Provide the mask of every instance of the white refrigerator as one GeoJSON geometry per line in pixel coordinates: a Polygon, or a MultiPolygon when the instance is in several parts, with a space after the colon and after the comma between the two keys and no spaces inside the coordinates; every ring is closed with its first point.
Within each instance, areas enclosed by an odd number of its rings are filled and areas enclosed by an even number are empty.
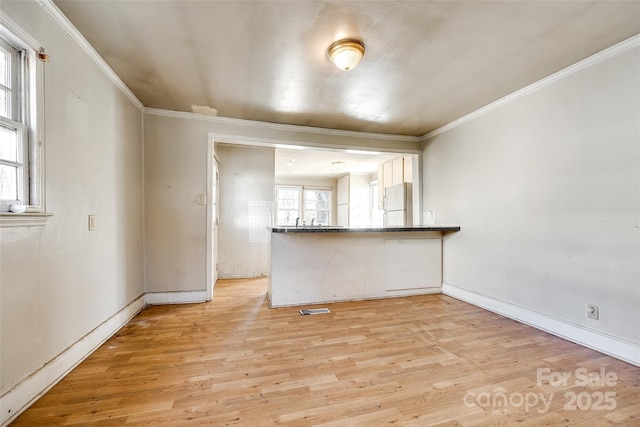
{"type": "Polygon", "coordinates": [[[385,188],[384,197],[384,208],[383,223],[384,227],[409,227],[413,225],[412,218],[412,188],[410,183],[402,183],[385,188]]]}

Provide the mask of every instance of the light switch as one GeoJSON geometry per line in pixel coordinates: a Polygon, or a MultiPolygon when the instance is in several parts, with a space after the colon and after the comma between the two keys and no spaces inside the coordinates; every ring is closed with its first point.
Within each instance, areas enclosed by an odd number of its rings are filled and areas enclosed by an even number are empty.
{"type": "Polygon", "coordinates": [[[434,224],[435,220],[434,214],[433,211],[426,211],[424,214],[424,219],[426,224],[434,224]]]}
{"type": "Polygon", "coordinates": [[[198,195],[197,194],[196,200],[198,205],[205,205],[206,203],[206,196],[202,194],[198,195]]]}
{"type": "Polygon", "coordinates": [[[93,214],[89,214],[88,217],[88,230],[91,231],[95,231],[95,215],[93,214]]]}

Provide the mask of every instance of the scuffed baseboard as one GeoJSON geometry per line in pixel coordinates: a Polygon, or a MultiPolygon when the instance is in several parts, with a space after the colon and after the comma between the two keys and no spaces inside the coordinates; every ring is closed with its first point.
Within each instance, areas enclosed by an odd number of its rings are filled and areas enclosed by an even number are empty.
{"type": "Polygon", "coordinates": [[[640,345],[620,338],[574,324],[507,302],[464,289],[456,286],[443,283],[442,288],[442,293],[528,325],[616,358],[640,367],[640,345]]]}
{"type": "Polygon", "coordinates": [[[18,384],[13,387],[0,397],[0,425],[6,426],[65,376],[126,324],[146,306],[144,295],[141,295],[93,330],[18,384]]]}
{"type": "Polygon", "coordinates": [[[207,298],[207,292],[203,290],[201,291],[185,291],[163,292],[156,292],[146,293],[144,297],[146,304],[151,305],[183,304],[205,302],[211,298],[207,298]]]}
{"type": "Polygon", "coordinates": [[[206,291],[165,292],[145,293],[115,314],[103,323],[25,379],[13,387],[0,397],[0,425],[4,427],[16,418],[33,403],[44,394],[120,329],[124,326],[137,314],[148,305],[181,304],[203,302],[208,300],[206,291]]]}
{"type": "MultiPolygon", "coordinates": [[[[126,324],[147,305],[176,304],[203,302],[207,300],[206,291],[163,292],[147,293],[139,297],[49,362],[0,397],[0,423],[3,427],[7,425],[85,359],[102,344],[126,324]]],[[[640,367],[640,345],[592,330],[504,301],[443,283],[442,293],[571,341],[640,367]]]]}

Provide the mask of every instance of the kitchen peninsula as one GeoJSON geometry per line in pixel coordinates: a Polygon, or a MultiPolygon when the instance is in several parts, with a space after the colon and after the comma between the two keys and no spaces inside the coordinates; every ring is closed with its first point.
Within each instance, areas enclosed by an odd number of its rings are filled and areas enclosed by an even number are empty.
{"type": "Polygon", "coordinates": [[[271,307],[276,307],[426,294],[440,292],[442,280],[442,239],[444,234],[461,230],[459,226],[417,226],[411,227],[361,228],[319,227],[272,227],[271,258],[271,272],[268,285],[268,292],[271,307]]]}

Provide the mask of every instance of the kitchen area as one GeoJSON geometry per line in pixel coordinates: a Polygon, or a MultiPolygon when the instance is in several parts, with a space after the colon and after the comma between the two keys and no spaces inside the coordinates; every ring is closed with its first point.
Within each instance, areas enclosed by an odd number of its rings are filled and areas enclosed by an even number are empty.
{"type": "MultiPolygon", "coordinates": [[[[460,226],[421,225],[419,194],[419,174],[418,155],[401,154],[385,158],[371,173],[344,173],[337,177],[335,187],[330,194],[335,194],[335,214],[331,215],[332,221],[326,223],[302,212],[295,222],[277,223],[271,228],[271,269],[268,285],[268,294],[271,307],[291,306],[425,294],[441,292],[442,276],[442,239],[445,234],[460,231],[460,226]]],[[[313,212],[318,211],[318,201],[300,203],[313,212]]],[[[276,189],[279,182],[286,182],[292,188],[293,178],[285,179],[276,175],[276,189]]],[[[286,208],[280,201],[276,190],[276,219],[279,209],[286,208]]],[[[325,197],[320,203],[329,202],[325,197]]]]}

